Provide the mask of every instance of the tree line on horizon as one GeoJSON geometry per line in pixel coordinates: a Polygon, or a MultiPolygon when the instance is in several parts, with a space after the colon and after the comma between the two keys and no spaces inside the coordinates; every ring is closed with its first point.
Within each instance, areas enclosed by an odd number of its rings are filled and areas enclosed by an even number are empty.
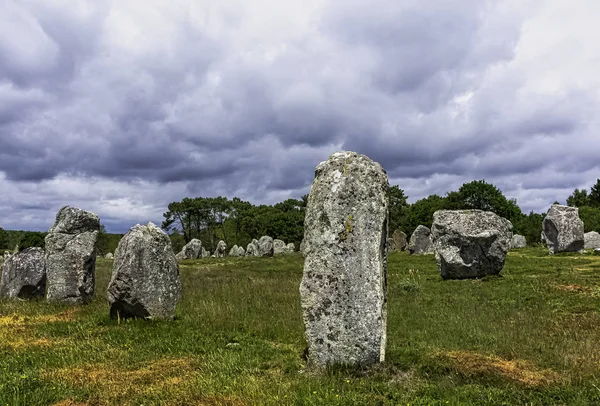
{"type": "MultiPolygon", "coordinates": [[[[231,199],[222,196],[185,198],[178,202],[171,202],[163,216],[162,228],[170,235],[174,251],[178,252],[187,242],[194,238],[200,239],[206,249],[213,252],[219,240],[224,240],[230,247],[234,245],[245,247],[252,239],[267,235],[296,245],[297,249],[304,236],[304,218],[308,195],[304,195],[299,199],[288,199],[273,205],[255,205],[235,197],[231,199]]],[[[515,199],[507,198],[496,186],[483,180],[475,180],[463,184],[458,190],[449,192],[444,197],[434,194],[410,204],[403,190],[397,184],[387,189],[390,205],[390,233],[399,229],[409,237],[418,225],[432,226],[434,212],[438,210],[479,209],[493,212],[511,221],[514,233],[524,235],[529,245],[539,243],[544,214],[532,212],[526,214],[522,212],[515,199]]],[[[567,205],[579,208],[579,214],[584,223],[585,232],[600,231],[600,178],[590,189],[575,189],[567,199],[567,205]]],[[[0,227],[0,250],[13,250],[16,245],[23,249],[34,246],[44,247],[45,232],[20,231],[4,230],[0,227]]],[[[122,235],[106,233],[102,225],[98,241],[98,254],[103,255],[114,251],[122,235]]]]}

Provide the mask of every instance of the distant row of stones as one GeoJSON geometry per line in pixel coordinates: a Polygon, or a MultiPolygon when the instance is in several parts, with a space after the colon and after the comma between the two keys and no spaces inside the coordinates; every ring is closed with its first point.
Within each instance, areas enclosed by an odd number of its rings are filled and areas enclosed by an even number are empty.
{"type": "MultiPolygon", "coordinates": [[[[544,230],[541,235],[542,242],[547,246],[550,254],[557,252],[579,252],[583,250],[600,250],[600,234],[594,230],[583,234],[583,223],[579,218],[577,208],[558,205],[553,205],[543,223],[544,230]]],[[[399,230],[395,231],[392,237],[387,239],[388,250],[395,251],[409,250],[411,254],[435,254],[434,241],[432,230],[422,224],[415,229],[407,244],[406,234],[399,230]]],[[[509,244],[509,249],[523,248],[527,247],[527,242],[524,236],[517,234],[513,234],[509,244]]]]}
{"type": "MultiPolygon", "coordinates": [[[[247,245],[246,249],[235,244],[229,251],[228,256],[233,257],[252,257],[270,257],[277,255],[289,254],[294,252],[295,248],[293,243],[286,244],[284,241],[267,236],[263,236],[258,240],[254,239],[247,245]]],[[[227,248],[227,244],[222,240],[218,242],[215,252],[212,254],[203,247],[200,239],[191,239],[176,256],[177,260],[197,259],[201,258],[212,257],[221,258],[226,256],[227,248]]]]}

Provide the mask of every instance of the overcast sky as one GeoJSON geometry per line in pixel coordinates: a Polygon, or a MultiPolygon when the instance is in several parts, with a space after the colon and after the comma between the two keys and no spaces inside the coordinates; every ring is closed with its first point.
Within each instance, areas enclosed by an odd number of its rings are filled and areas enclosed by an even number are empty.
{"type": "Polygon", "coordinates": [[[236,196],[254,203],[273,203],[308,193],[316,165],[335,151],[345,149],[363,153],[384,165],[392,185],[399,184],[411,202],[434,193],[442,195],[473,179],[483,179],[496,185],[525,211],[545,212],[556,199],[563,203],[574,188],[589,188],[600,175],[600,0],[275,0],[76,0],[0,0],[0,226],[6,229],[48,230],[60,206],[67,204],[97,212],[109,231],[122,233],[137,222],[160,221],[168,203],[192,196],[236,196]]]}

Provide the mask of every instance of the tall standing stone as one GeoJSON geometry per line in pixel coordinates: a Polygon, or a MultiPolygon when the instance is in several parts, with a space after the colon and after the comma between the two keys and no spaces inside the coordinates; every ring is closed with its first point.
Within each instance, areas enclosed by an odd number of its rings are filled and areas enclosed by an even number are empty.
{"type": "Polygon", "coordinates": [[[127,234],[120,240],[115,256],[112,276],[107,292],[111,318],[130,318],[134,317],[158,319],[173,319],[175,315],[175,308],[181,294],[181,285],[178,266],[169,236],[162,230],[151,222],[146,225],[138,224],[129,230],[127,234]]]}
{"type": "Polygon", "coordinates": [[[95,285],[95,270],[96,256],[95,247],[100,227],[100,222],[98,216],[92,212],[64,205],[58,212],[54,223],[45,239],[45,253],[47,272],[47,287],[46,298],[50,301],[60,301],[81,304],[89,303],[93,297],[95,285]]]}
{"type": "Polygon", "coordinates": [[[2,265],[2,279],[0,285],[0,297],[27,299],[45,295],[46,281],[46,267],[45,263],[44,250],[38,247],[31,247],[9,257],[2,265]]]}
{"type": "Polygon", "coordinates": [[[386,306],[387,249],[386,244],[388,221],[387,176],[381,165],[358,153],[344,152],[333,153],[327,161],[318,164],[308,200],[305,221],[304,250],[306,257],[300,290],[308,352],[309,363],[318,366],[337,364],[362,365],[382,362],[385,356],[387,311],[386,306]]]}
{"type": "Polygon", "coordinates": [[[542,222],[543,231],[542,232],[543,236],[542,240],[546,243],[550,254],[561,252],[578,252],[584,249],[584,226],[583,222],[579,217],[578,208],[560,205],[553,205],[542,222]]]}
{"type": "Polygon", "coordinates": [[[492,212],[479,210],[439,210],[434,213],[433,217],[432,234],[435,246],[436,259],[440,273],[443,279],[458,279],[477,278],[489,275],[497,275],[502,270],[512,237],[512,224],[506,219],[499,216],[492,212]]]}

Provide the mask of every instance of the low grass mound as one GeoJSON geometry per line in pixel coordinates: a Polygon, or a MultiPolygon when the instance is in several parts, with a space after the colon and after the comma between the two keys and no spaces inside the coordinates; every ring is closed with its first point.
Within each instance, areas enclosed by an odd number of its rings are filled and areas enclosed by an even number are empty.
{"type": "Polygon", "coordinates": [[[90,305],[73,307],[42,302],[0,301],[0,405],[283,405],[287,404],[330,405],[487,405],[600,405],[600,256],[578,254],[549,256],[543,249],[529,248],[511,251],[501,276],[474,280],[442,281],[432,256],[411,256],[404,252],[389,254],[387,358],[385,364],[363,370],[335,367],[320,376],[305,370],[302,356],[305,346],[298,288],[302,274],[303,259],[299,254],[272,258],[232,258],[185,261],[180,264],[183,292],[175,321],[111,320],[105,294],[113,262],[99,258],[97,264],[97,295],[90,305]]]}

